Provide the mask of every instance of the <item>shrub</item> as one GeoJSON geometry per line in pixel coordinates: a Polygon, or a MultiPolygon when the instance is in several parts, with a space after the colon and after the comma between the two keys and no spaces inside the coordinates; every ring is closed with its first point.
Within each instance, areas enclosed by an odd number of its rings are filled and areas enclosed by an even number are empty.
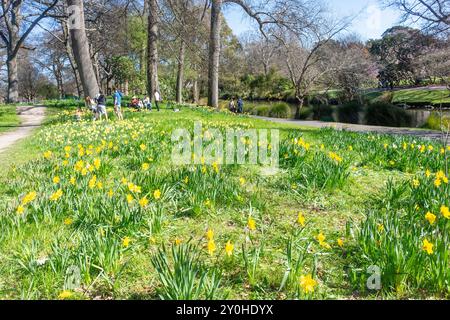
{"type": "Polygon", "coordinates": [[[257,106],[253,111],[254,113],[252,114],[255,114],[259,116],[269,116],[270,108],[269,106],[265,105],[260,105],[262,106],[257,106]]]}
{"type": "MultiPolygon", "coordinates": [[[[429,129],[436,130],[441,130],[441,122],[440,118],[439,113],[432,113],[425,123],[424,127],[429,129]]],[[[442,125],[444,128],[444,130],[450,126],[450,117],[445,115],[444,114],[442,121],[442,125]]]]}
{"type": "Polygon", "coordinates": [[[299,119],[302,120],[306,120],[310,118],[313,113],[313,112],[312,108],[308,107],[304,107],[300,110],[299,115],[299,119]]]}
{"type": "Polygon", "coordinates": [[[390,91],[386,92],[384,92],[378,99],[378,101],[386,103],[392,103],[392,102],[394,98],[394,93],[390,91]]]}
{"type": "Polygon", "coordinates": [[[44,101],[44,104],[49,107],[66,108],[75,108],[80,106],[84,106],[84,102],[83,100],[71,99],[67,99],[63,100],[48,100],[44,101]]]}
{"type": "Polygon", "coordinates": [[[385,126],[402,127],[406,127],[411,125],[411,116],[403,109],[394,105],[387,103],[380,102],[376,102],[368,106],[366,114],[366,120],[367,124],[372,125],[385,126]]]}
{"type": "Polygon", "coordinates": [[[291,111],[290,107],[287,103],[283,102],[279,102],[272,106],[269,111],[269,115],[270,117],[283,118],[289,118],[291,113],[291,111]]]}
{"type": "Polygon", "coordinates": [[[316,120],[332,122],[334,121],[333,116],[333,107],[329,105],[314,105],[313,108],[313,119],[316,120]]]}
{"type": "Polygon", "coordinates": [[[361,109],[361,105],[356,101],[352,101],[338,107],[337,110],[337,114],[338,120],[339,122],[350,123],[355,123],[355,124],[359,123],[359,112],[361,109]]]}

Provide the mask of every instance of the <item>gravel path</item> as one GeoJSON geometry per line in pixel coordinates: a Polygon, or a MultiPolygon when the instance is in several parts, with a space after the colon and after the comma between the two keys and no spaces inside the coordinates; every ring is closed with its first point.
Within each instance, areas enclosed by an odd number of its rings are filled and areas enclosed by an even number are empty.
{"type": "Polygon", "coordinates": [[[264,117],[256,116],[252,116],[253,118],[260,119],[277,123],[281,123],[302,126],[306,127],[325,128],[334,128],[338,130],[344,130],[358,132],[372,132],[384,134],[401,135],[405,135],[412,136],[429,139],[433,139],[437,140],[441,139],[441,133],[437,131],[406,128],[389,127],[375,126],[354,124],[338,123],[329,122],[313,121],[299,120],[283,119],[264,117]]]}
{"type": "Polygon", "coordinates": [[[0,135],[0,153],[19,140],[26,137],[31,134],[32,130],[39,127],[45,117],[45,107],[41,106],[21,106],[17,108],[17,113],[19,116],[21,123],[15,130],[4,133],[0,135]]]}

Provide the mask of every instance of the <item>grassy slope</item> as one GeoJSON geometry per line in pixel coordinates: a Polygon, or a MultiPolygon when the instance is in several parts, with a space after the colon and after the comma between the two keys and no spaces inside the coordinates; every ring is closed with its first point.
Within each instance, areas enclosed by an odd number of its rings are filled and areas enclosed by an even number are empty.
{"type": "MultiPolygon", "coordinates": [[[[242,167],[239,172],[249,181],[253,181],[244,188],[259,190],[261,199],[265,199],[264,203],[266,220],[272,223],[265,236],[266,241],[270,243],[261,262],[258,279],[259,285],[251,288],[242,277],[242,264],[234,259],[226,269],[226,276],[223,285],[229,293],[230,298],[246,298],[259,299],[286,298],[286,294],[277,292],[284,270],[283,254],[285,243],[285,235],[291,229],[299,210],[304,212],[311,226],[306,236],[313,237],[319,231],[323,230],[331,240],[345,233],[345,223],[350,218],[357,221],[364,217],[364,209],[371,198],[381,190],[388,178],[403,179],[409,175],[396,172],[359,167],[352,172],[348,183],[344,189],[327,192],[316,192],[305,197],[296,197],[273,186],[270,177],[266,179],[261,177],[261,170],[253,167],[242,167]]],[[[60,220],[47,220],[45,227],[37,227],[32,224],[26,226],[13,238],[5,239],[0,245],[0,297],[56,298],[59,288],[54,285],[51,275],[45,275],[39,280],[40,284],[36,287],[18,273],[14,252],[21,252],[32,240],[41,242],[40,254],[44,255],[49,252],[49,246],[53,238],[64,235],[68,236],[72,231],[67,227],[62,227],[60,220]]],[[[243,204],[242,208],[219,208],[209,214],[198,217],[186,217],[172,216],[163,227],[164,231],[156,236],[156,244],[169,243],[176,237],[186,240],[190,237],[201,238],[208,226],[214,226],[216,237],[222,242],[229,238],[238,240],[242,238],[243,218],[248,213],[249,207],[243,204]]],[[[127,256],[128,262],[127,270],[118,281],[112,290],[103,284],[90,289],[89,294],[92,298],[97,295],[105,297],[112,296],[116,298],[155,298],[156,278],[149,260],[150,255],[156,250],[156,245],[139,243],[127,256]]],[[[201,120],[214,123],[223,122],[231,123],[235,121],[249,123],[258,128],[279,128],[287,132],[291,130],[304,132],[305,139],[314,144],[320,143],[320,137],[315,129],[305,129],[243,118],[236,118],[221,114],[205,115],[199,112],[184,110],[180,113],[165,111],[158,113],[125,115],[141,119],[154,119],[159,124],[168,128],[178,119],[201,120]]],[[[319,297],[336,298],[353,298],[353,292],[346,282],[343,270],[345,263],[344,259],[336,259],[335,255],[324,254],[317,266],[322,283],[319,297]]],[[[8,165],[14,159],[19,159],[23,163],[38,156],[42,152],[32,139],[25,139],[0,158],[1,180],[3,185],[13,173],[15,166],[8,165]]],[[[10,187],[0,190],[0,202],[12,201],[20,190],[12,191],[10,187]]],[[[114,169],[109,177],[118,179],[125,174],[129,174],[120,159],[115,159],[120,170],[114,169]]],[[[157,163],[161,172],[168,167],[168,162],[157,163]]],[[[238,175],[229,179],[237,179],[238,175]]]]}
{"type": "Polygon", "coordinates": [[[14,106],[10,106],[0,105],[0,133],[11,130],[20,123],[20,119],[16,113],[16,107],[14,106]]]}
{"type": "Polygon", "coordinates": [[[395,91],[393,99],[393,103],[431,103],[437,105],[441,103],[450,103],[450,96],[448,90],[425,90],[427,89],[419,90],[405,90],[395,91]]]}

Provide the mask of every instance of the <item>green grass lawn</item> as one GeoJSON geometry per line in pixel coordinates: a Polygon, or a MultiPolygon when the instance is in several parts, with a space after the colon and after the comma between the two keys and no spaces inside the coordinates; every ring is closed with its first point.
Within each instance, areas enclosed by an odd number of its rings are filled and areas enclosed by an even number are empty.
{"type": "MultiPolygon", "coordinates": [[[[448,90],[431,90],[423,89],[419,90],[409,89],[402,90],[392,91],[392,103],[397,104],[401,104],[403,103],[413,105],[438,105],[441,103],[446,104],[450,103],[450,94],[448,90]]],[[[381,98],[385,95],[391,93],[390,91],[385,91],[381,92],[372,92],[365,94],[366,99],[370,101],[374,101],[381,98]]]]}
{"type": "Polygon", "coordinates": [[[0,105],[0,133],[14,129],[14,127],[20,124],[20,120],[17,114],[16,113],[16,108],[15,106],[5,105],[0,105]]]}
{"type": "Polygon", "coordinates": [[[438,105],[441,103],[447,104],[450,103],[450,92],[447,90],[428,90],[424,89],[422,90],[402,90],[394,92],[393,103],[420,104],[429,104],[438,105]]]}
{"type": "Polygon", "coordinates": [[[411,138],[310,129],[271,123],[208,109],[183,107],[180,112],[125,112],[126,121],[92,122],[88,113],[82,122],[76,122],[72,111],[49,115],[51,119],[31,137],[22,141],[0,158],[0,298],[25,299],[192,299],[311,299],[448,298],[450,281],[449,250],[448,179],[444,169],[448,163],[446,156],[449,151],[434,143],[411,138]],[[173,165],[171,161],[172,146],[171,135],[175,129],[185,128],[192,133],[195,121],[201,121],[204,130],[217,128],[223,133],[229,129],[280,129],[279,171],[257,165],[221,165],[218,159],[212,164],[173,165]],[[378,265],[382,272],[382,287],[379,291],[367,290],[368,266],[378,265]],[[80,274],[75,289],[69,281],[74,269],[80,274]]]}

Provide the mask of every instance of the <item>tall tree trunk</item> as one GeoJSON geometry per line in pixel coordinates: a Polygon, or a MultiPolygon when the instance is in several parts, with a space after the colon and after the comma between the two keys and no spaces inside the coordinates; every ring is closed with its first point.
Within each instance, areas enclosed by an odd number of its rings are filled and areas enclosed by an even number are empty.
{"type": "MultiPolygon", "coordinates": [[[[147,50],[147,46],[145,42],[146,41],[143,41],[141,49],[139,59],[140,69],[139,69],[141,77],[144,78],[146,75],[146,64],[147,66],[146,60],[147,56],[146,54],[147,50]]],[[[148,1],[144,0],[144,6],[142,18],[142,22],[144,25],[148,22],[149,16],[148,1]]]]}
{"type": "Polygon", "coordinates": [[[18,70],[17,63],[17,52],[14,52],[19,40],[19,34],[21,17],[20,12],[20,2],[14,1],[12,11],[11,9],[10,30],[9,29],[10,37],[9,42],[7,45],[7,66],[8,84],[7,103],[13,103],[18,102],[19,98],[18,70]]]}
{"type": "Polygon", "coordinates": [[[73,53],[72,48],[72,44],[71,46],[72,41],[70,36],[70,32],[69,32],[67,23],[64,20],[61,24],[64,36],[66,53],[69,59],[69,63],[73,74],[76,86],[77,92],[78,97],[81,97],[83,94],[80,83],[80,79],[77,66],[76,63],[73,53]]]}
{"type": "Polygon", "coordinates": [[[21,31],[20,29],[22,20],[21,11],[20,13],[21,7],[25,2],[21,0],[9,1],[2,0],[2,5],[1,26],[2,24],[1,42],[6,45],[7,60],[8,85],[7,102],[18,102],[19,93],[17,63],[17,56],[21,47],[34,28],[38,25],[40,21],[46,17],[49,11],[53,9],[58,2],[58,0],[54,0],[48,4],[47,8],[38,14],[27,14],[27,25],[21,31]]]}
{"type": "Polygon", "coordinates": [[[78,66],[77,68],[75,60],[71,61],[70,62],[72,71],[74,76],[77,93],[78,97],[80,97],[83,95],[83,91],[80,83],[80,79],[78,71],[78,66]]]}
{"type": "Polygon", "coordinates": [[[106,87],[109,92],[111,88],[111,85],[112,77],[108,76],[106,78],[106,87]]]}
{"type": "Polygon", "coordinates": [[[98,58],[98,53],[94,53],[96,54],[90,55],[92,56],[94,72],[97,80],[97,83],[101,84],[100,69],[98,58]]]}
{"type": "Polygon", "coordinates": [[[129,83],[128,78],[126,81],[125,79],[124,86],[124,92],[125,96],[128,96],[129,94],[129,83]]]}
{"type": "Polygon", "coordinates": [[[155,91],[159,90],[158,75],[158,34],[159,30],[158,21],[158,9],[156,0],[144,0],[148,2],[149,13],[148,18],[148,58],[147,77],[148,93],[151,99],[153,99],[155,91]]]}
{"type": "Polygon", "coordinates": [[[304,98],[302,97],[297,97],[298,103],[296,110],[295,117],[295,119],[300,119],[301,110],[302,110],[304,103],[304,98]]]}
{"type": "Polygon", "coordinates": [[[19,98],[18,72],[17,61],[17,57],[15,56],[11,56],[13,57],[8,57],[7,65],[8,79],[8,87],[7,102],[10,103],[14,103],[18,102],[19,98]]]}
{"type": "Polygon", "coordinates": [[[185,56],[185,44],[184,40],[181,40],[180,49],[178,60],[178,71],[177,75],[176,92],[176,102],[180,105],[183,101],[183,96],[184,76],[185,56]]]}
{"type": "Polygon", "coordinates": [[[198,78],[199,77],[195,76],[193,84],[193,102],[196,104],[200,103],[199,102],[199,93],[198,82],[198,78]]]}
{"type": "Polygon", "coordinates": [[[89,43],[86,35],[85,26],[83,0],[67,0],[69,6],[75,6],[79,8],[79,17],[75,17],[80,20],[79,26],[75,27],[69,26],[73,54],[77,65],[80,78],[84,93],[86,96],[95,97],[99,92],[99,87],[92,63],[89,50],[89,43]]]}
{"type": "Polygon", "coordinates": [[[139,73],[142,79],[144,79],[146,75],[146,48],[145,44],[143,44],[140,51],[139,58],[139,73]]]}
{"type": "Polygon", "coordinates": [[[62,67],[60,63],[56,58],[53,62],[52,70],[55,78],[56,80],[59,98],[59,99],[63,99],[65,94],[64,89],[62,73],[62,67]]]}
{"type": "Polygon", "coordinates": [[[212,0],[211,17],[210,41],[209,46],[209,61],[208,84],[208,105],[217,109],[219,105],[219,73],[220,51],[220,43],[221,21],[221,12],[222,0],[212,0]]]}

